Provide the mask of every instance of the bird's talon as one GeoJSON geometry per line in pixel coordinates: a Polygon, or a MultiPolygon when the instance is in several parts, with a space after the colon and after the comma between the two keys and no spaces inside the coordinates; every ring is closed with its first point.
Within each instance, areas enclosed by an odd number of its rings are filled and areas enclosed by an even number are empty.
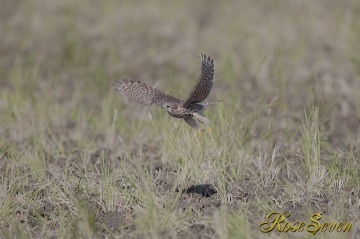
{"type": "Polygon", "coordinates": [[[195,137],[199,140],[200,140],[202,133],[202,131],[201,130],[197,130],[195,134],[195,137]]]}

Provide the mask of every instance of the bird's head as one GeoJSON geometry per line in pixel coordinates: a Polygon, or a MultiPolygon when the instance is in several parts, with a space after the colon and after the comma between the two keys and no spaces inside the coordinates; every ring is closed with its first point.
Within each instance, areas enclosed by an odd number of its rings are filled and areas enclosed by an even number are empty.
{"type": "Polygon", "coordinates": [[[177,103],[173,102],[165,102],[162,107],[163,108],[168,112],[172,113],[174,109],[177,109],[177,105],[178,107],[177,103]]]}

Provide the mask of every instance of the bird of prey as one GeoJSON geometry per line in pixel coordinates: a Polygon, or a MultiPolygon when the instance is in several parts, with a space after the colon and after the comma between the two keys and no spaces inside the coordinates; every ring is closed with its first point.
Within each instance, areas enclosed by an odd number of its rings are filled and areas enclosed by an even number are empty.
{"type": "Polygon", "coordinates": [[[209,119],[203,115],[203,111],[209,106],[217,103],[220,101],[211,101],[205,102],[205,100],[209,95],[213,85],[214,67],[213,59],[205,54],[201,54],[201,71],[199,79],[189,96],[186,100],[182,100],[164,93],[139,81],[135,81],[129,78],[121,81],[117,80],[113,82],[113,87],[124,96],[130,99],[146,105],[156,105],[166,110],[171,116],[184,119],[187,124],[194,128],[199,129],[198,122],[207,126],[210,133],[211,131],[209,124],[209,119]]]}

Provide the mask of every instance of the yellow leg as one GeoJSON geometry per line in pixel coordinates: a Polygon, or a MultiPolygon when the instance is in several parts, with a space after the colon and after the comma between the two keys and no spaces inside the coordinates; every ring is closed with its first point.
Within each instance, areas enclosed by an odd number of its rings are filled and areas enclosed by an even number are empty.
{"type": "Polygon", "coordinates": [[[210,136],[212,134],[212,130],[213,132],[214,130],[208,126],[207,127],[207,131],[210,136]]]}
{"type": "Polygon", "coordinates": [[[199,129],[197,129],[195,133],[195,136],[199,141],[202,135],[202,131],[199,129]]]}

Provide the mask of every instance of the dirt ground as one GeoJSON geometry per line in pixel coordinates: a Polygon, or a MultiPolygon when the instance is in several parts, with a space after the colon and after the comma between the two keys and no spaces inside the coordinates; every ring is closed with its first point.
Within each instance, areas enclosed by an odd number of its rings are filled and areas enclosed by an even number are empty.
{"type": "Polygon", "coordinates": [[[360,2],[356,0],[287,1],[283,0],[202,1],[114,1],[89,1],[1,0],[0,9],[0,238],[327,238],[360,238],[360,2]],[[200,56],[202,52],[213,57],[215,66],[214,86],[209,100],[225,100],[205,112],[214,131],[210,134],[204,131],[199,139],[195,137],[195,131],[181,120],[172,118],[162,108],[145,106],[127,100],[111,88],[111,81],[128,77],[139,80],[185,100],[200,74],[200,56]],[[280,232],[277,226],[268,233],[262,232],[261,224],[271,212],[291,214],[282,225],[299,221],[310,226],[312,214],[322,213],[321,223],[352,223],[351,231],[342,232],[324,230],[312,235],[307,228],[301,232],[280,232]]]}

